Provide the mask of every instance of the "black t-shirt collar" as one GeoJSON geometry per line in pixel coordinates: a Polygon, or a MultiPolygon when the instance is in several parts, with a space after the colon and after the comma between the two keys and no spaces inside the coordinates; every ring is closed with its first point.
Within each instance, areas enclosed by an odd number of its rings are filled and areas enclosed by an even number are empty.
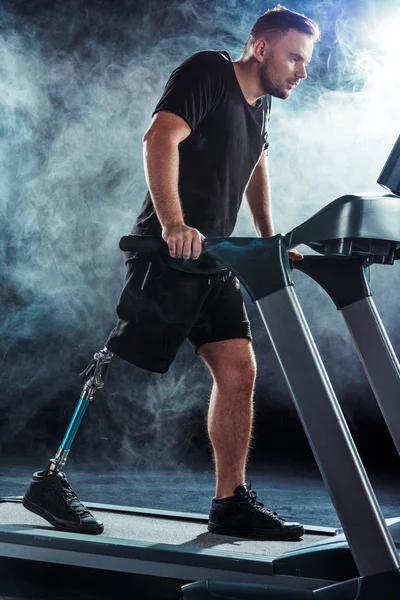
{"type": "Polygon", "coordinates": [[[232,75],[236,86],[241,96],[246,104],[250,109],[255,110],[259,109],[262,105],[262,98],[259,98],[256,105],[254,106],[249,103],[245,97],[242,90],[236,75],[231,57],[227,51],[221,51],[220,54],[223,55],[226,60],[229,61],[232,71],[232,75]]]}

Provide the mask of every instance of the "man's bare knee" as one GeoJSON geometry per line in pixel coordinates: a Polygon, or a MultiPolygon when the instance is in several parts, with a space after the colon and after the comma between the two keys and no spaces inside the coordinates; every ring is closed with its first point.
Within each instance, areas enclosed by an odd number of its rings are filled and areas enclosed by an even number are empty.
{"type": "Polygon", "coordinates": [[[255,382],[255,374],[248,369],[243,368],[241,369],[236,369],[231,371],[227,371],[214,378],[214,383],[217,387],[217,389],[221,394],[227,393],[231,396],[234,395],[243,396],[252,396],[255,382]]]}
{"type": "Polygon", "coordinates": [[[199,354],[209,369],[213,378],[215,383],[221,391],[225,388],[247,391],[253,389],[256,373],[256,363],[252,346],[249,340],[243,339],[237,340],[229,340],[221,342],[216,342],[204,345],[199,351],[199,354]]]}

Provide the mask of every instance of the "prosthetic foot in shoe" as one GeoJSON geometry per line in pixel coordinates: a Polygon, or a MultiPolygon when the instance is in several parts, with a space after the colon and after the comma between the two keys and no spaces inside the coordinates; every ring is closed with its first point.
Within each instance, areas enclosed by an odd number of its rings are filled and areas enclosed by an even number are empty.
{"type": "Polygon", "coordinates": [[[104,531],[103,523],[94,517],[80,501],[75,492],[67,480],[65,473],[61,472],[49,475],[47,471],[35,472],[24,496],[22,503],[25,508],[47,520],[49,523],[59,530],[96,535],[100,534],[104,531]]]}
{"type": "Polygon", "coordinates": [[[301,524],[293,522],[287,522],[276,513],[264,508],[262,503],[256,500],[257,494],[247,484],[242,484],[235,489],[234,496],[223,498],[214,498],[209,516],[208,531],[215,534],[224,535],[256,540],[292,540],[300,538],[304,533],[304,528],[301,524]]]}

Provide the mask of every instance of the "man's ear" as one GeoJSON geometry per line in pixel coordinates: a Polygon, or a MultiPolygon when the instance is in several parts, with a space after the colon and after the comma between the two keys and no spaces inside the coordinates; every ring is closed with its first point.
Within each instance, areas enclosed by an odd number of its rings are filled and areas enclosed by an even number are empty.
{"type": "Polygon", "coordinates": [[[267,51],[269,46],[267,41],[266,40],[260,38],[260,39],[256,40],[253,45],[253,56],[258,62],[262,62],[267,51]]]}

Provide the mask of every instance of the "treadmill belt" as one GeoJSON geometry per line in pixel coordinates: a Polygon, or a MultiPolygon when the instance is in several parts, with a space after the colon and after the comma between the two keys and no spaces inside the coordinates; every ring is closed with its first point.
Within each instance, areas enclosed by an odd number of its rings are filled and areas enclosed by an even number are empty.
{"type": "MultiPolygon", "coordinates": [[[[174,519],[95,510],[91,512],[104,523],[105,529],[103,534],[99,536],[86,536],[92,540],[110,538],[160,544],[178,545],[183,547],[216,550],[229,553],[236,552],[257,555],[261,557],[275,557],[287,552],[321,541],[326,540],[326,536],[306,534],[301,540],[291,541],[254,541],[225,536],[220,536],[207,532],[207,522],[174,519]]],[[[4,502],[0,504],[0,526],[21,525],[25,531],[30,526],[51,531],[56,531],[53,527],[40,517],[28,511],[20,503],[4,502]]]]}

